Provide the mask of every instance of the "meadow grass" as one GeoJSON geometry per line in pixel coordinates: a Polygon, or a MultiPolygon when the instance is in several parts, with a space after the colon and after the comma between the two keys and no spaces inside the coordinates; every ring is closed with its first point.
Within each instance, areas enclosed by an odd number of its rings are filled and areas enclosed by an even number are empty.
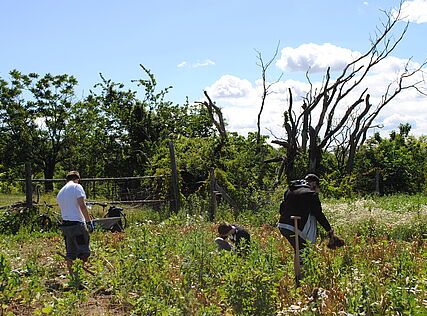
{"type": "Polygon", "coordinates": [[[208,222],[203,203],[185,205],[179,214],[171,215],[167,207],[155,212],[148,208],[126,208],[130,225],[124,233],[94,232],[91,236],[92,255],[89,268],[95,272],[94,276],[85,273],[76,261],[76,269],[80,271],[83,289],[70,282],[63,259],[54,252],[64,251],[63,240],[58,231],[43,233],[31,233],[24,225],[17,234],[0,236],[0,299],[1,313],[13,315],[80,315],[84,314],[103,315],[360,315],[422,315],[427,313],[427,247],[424,235],[427,231],[426,206],[427,199],[422,196],[378,197],[349,200],[325,200],[323,204],[325,212],[339,236],[345,238],[346,246],[333,251],[326,247],[326,235],[320,228],[318,241],[307,255],[301,287],[296,288],[293,276],[293,252],[276,227],[278,203],[267,204],[261,209],[243,211],[239,214],[221,205],[215,223],[208,222]],[[252,247],[249,255],[241,256],[216,250],[213,240],[216,236],[216,224],[221,220],[236,221],[251,231],[252,247]]]}
{"type": "Polygon", "coordinates": [[[18,202],[24,202],[25,200],[25,195],[21,193],[10,194],[6,194],[0,193],[0,207],[2,206],[6,206],[11,205],[18,202]]]}

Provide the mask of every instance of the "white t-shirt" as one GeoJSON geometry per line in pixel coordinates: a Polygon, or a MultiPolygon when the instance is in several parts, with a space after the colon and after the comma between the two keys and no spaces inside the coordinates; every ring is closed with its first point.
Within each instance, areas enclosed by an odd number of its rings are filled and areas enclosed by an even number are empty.
{"type": "Polygon", "coordinates": [[[86,198],[86,196],[83,188],[80,184],[69,181],[59,192],[57,196],[57,200],[59,207],[61,211],[62,219],[64,220],[85,222],[84,216],[80,209],[77,199],[81,197],[86,198]]]}

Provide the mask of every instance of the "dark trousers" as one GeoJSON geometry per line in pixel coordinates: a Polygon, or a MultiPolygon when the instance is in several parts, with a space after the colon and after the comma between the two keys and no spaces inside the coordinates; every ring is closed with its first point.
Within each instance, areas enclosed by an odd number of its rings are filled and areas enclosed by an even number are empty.
{"type": "MultiPolygon", "coordinates": [[[[299,236],[298,235],[299,253],[299,257],[300,269],[304,268],[303,267],[304,261],[304,257],[303,255],[306,249],[308,245],[308,242],[304,239],[299,236]]],[[[294,249],[294,253],[296,253],[295,234],[295,232],[288,229],[280,228],[279,229],[282,235],[286,238],[293,248],[294,249]]],[[[304,274],[302,270],[300,270],[299,274],[295,276],[296,287],[300,287],[300,280],[304,279],[304,274]]]]}
{"type": "MultiPolygon", "coordinates": [[[[286,238],[293,248],[294,250],[294,252],[296,252],[295,239],[295,232],[292,231],[288,229],[283,228],[279,228],[280,231],[282,235],[286,238]]],[[[299,247],[300,257],[300,262],[301,266],[303,264],[302,259],[302,253],[303,255],[305,249],[308,245],[308,242],[300,236],[298,236],[299,247]]]]}

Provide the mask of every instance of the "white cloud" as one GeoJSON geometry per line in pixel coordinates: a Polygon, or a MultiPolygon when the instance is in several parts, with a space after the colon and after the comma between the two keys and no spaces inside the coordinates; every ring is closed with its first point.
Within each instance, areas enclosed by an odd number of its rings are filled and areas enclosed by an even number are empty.
{"type": "Polygon", "coordinates": [[[181,68],[189,64],[185,61],[183,61],[176,66],[179,68],[181,68]]]}
{"type": "MultiPolygon", "coordinates": [[[[282,50],[280,59],[275,63],[281,70],[289,72],[297,72],[297,71],[313,73],[321,73],[325,74],[328,67],[333,71],[339,72],[351,62],[360,57],[361,53],[356,51],[352,51],[348,49],[339,47],[328,43],[321,45],[311,43],[309,44],[304,44],[296,48],[287,47],[282,50]]],[[[389,56],[376,65],[370,70],[370,74],[379,73],[399,73],[408,64],[409,68],[416,69],[421,65],[406,59],[402,59],[391,56],[389,56]]],[[[368,62],[368,59],[364,59],[360,62],[368,62]]],[[[357,67],[363,65],[359,64],[357,67]]]]}
{"type": "Polygon", "coordinates": [[[243,99],[248,97],[253,91],[253,87],[251,83],[247,80],[236,77],[231,75],[224,75],[210,87],[206,88],[206,90],[212,98],[225,99],[231,100],[236,99],[243,99]]]}
{"type": "Polygon", "coordinates": [[[192,65],[195,68],[199,67],[203,67],[211,65],[215,65],[215,62],[214,62],[209,59],[205,60],[201,62],[199,62],[199,61],[192,65]]]}
{"type": "Polygon", "coordinates": [[[420,67],[420,64],[407,59],[401,59],[396,57],[390,56],[389,56],[372,68],[372,73],[380,73],[395,74],[399,73],[403,70],[404,70],[406,66],[411,69],[415,69],[420,67]]]}
{"type": "MultiPolygon", "coordinates": [[[[257,119],[261,104],[262,84],[262,80],[257,80],[254,85],[246,79],[242,79],[231,75],[225,75],[213,84],[205,89],[208,93],[212,100],[216,102],[221,108],[228,125],[228,129],[239,133],[245,135],[250,131],[254,132],[257,128],[257,119]]],[[[275,132],[273,133],[279,135],[283,132],[282,126],[283,124],[283,113],[287,108],[289,97],[288,89],[291,88],[295,103],[300,102],[301,96],[305,95],[309,88],[309,85],[295,80],[288,80],[275,83],[271,88],[271,93],[267,98],[267,102],[262,114],[261,119],[262,133],[266,135],[270,135],[269,129],[275,132]]]]}
{"type": "MultiPolygon", "coordinates": [[[[262,81],[258,79],[253,85],[250,81],[231,75],[225,75],[206,89],[211,97],[223,110],[223,114],[227,121],[229,130],[238,132],[243,135],[250,131],[256,131],[257,116],[259,112],[261,103],[262,81]]],[[[401,123],[410,123],[412,127],[411,134],[418,136],[422,135],[427,129],[427,98],[419,94],[413,88],[402,92],[382,110],[375,123],[384,125],[380,132],[385,135],[389,134],[391,130],[396,130],[401,123]]],[[[311,87],[308,83],[290,79],[272,84],[271,93],[267,98],[265,107],[261,117],[262,134],[270,135],[271,130],[274,135],[280,137],[284,137],[283,120],[283,112],[288,109],[289,95],[288,89],[291,88],[294,104],[293,110],[298,112],[303,98],[311,87]]],[[[363,84],[353,93],[349,96],[349,100],[342,102],[336,113],[342,113],[346,110],[345,102],[354,101],[355,94],[359,93],[368,86],[372,104],[378,104],[388,85],[396,79],[402,68],[409,61],[393,57],[389,57],[377,66],[376,70],[364,79],[363,84]]],[[[319,87],[321,82],[312,82],[314,87],[319,87]]],[[[411,80],[422,80],[421,75],[417,78],[411,80]]],[[[412,66],[419,67],[419,64],[413,63],[412,66]]],[[[390,92],[396,87],[392,86],[390,92]]]]}
{"type": "Polygon", "coordinates": [[[215,65],[215,62],[209,59],[207,59],[203,61],[198,61],[194,63],[190,63],[186,61],[183,61],[176,66],[179,68],[186,67],[190,68],[207,67],[205,66],[215,65]]]}
{"type": "MultiPolygon", "coordinates": [[[[403,2],[401,15],[403,19],[407,21],[416,23],[418,24],[427,22],[427,0],[415,0],[411,1],[407,1],[403,2]]],[[[392,15],[396,15],[396,11],[394,11],[392,15]]]]}
{"type": "Polygon", "coordinates": [[[389,116],[384,117],[383,119],[378,120],[378,123],[380,123],[382,127],[382,132],[386,134],[390,134],[391,131],[398,131],[400,123],[401,124],[403,124],[410,123],[412,132],[417,129],[417,122],[416,118],[410,115],[405,115],[400,113],[396,113],[389,116]]]}
{"type": "Polygon", "coordinates": [[[308,44],[303,44],[296,48],[288,47],[282,49],[280,58],[276,63],[277,66],[284,71],[291,72],[301,71],[306,72],[308,69],[312,73],[324,72],[329,66],[332,71],[339,71],[350,62],[361,55],[359,52],[355,52],[348,49],[339,47],[328,43],[321,45],[310,43],[308,44]]]}

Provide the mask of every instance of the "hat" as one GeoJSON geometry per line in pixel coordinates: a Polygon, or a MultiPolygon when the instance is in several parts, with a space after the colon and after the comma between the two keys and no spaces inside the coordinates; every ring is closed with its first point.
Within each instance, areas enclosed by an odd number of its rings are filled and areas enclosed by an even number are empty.
{"type": "Polygon", "coordinates": [[[320,182],[320,180],[318,176],[314,174],[310,174],[312,173],[308,174],[307,174],[304,179],[308,182],[316,182],[318,185],[320,182]]]}

